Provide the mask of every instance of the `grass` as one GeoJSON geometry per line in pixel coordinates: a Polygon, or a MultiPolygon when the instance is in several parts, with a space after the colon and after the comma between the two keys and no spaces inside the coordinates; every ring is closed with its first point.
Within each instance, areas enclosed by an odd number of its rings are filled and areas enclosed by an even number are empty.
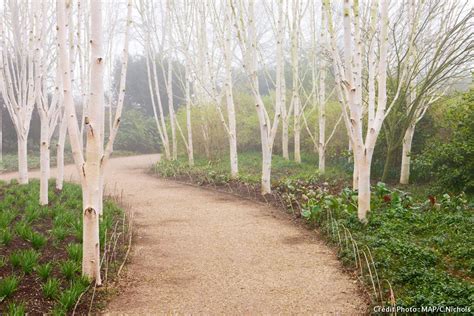
{"type": "MultiPolygon", "coordinates": [[[[156,165],[154,171],[164,177],[187,177],[191,176],[195,182],[202,183],[207,183],[224,184],[231,180],[230,169],[230,163],[228,157],[217,158],[210,161],[204,158],[196,157],[194,166],[189,168],[187,158],[181,155],[177,161],[169,161],[163,160],[156,165]]],[[[287,160],[277,155],[272,156],[272,185],[275,186],[281,181],[288,179],[311,179],[315,178],[322,179],[317,169],[317,160],[314,159],[314,155],[305,155],[302,156],[302,163],[298,164],[292,160],[287,160]]],[[[250,184],[256,184],[260,183],[261,171],[261,154],[258,152],[247,152],[243,153],[239,153],[239,175],[237,180],[250,184]]],[[[349,176],[338,168],[328,167],[323,179],[329,181],[345,181],[349,180],[349,176]]]]}
{"type": "MultiPolygon", "coordinates": [[[[353,265],[355,253],[363,258],[367,256],[373,257],[373,274],[375,269],[379,278],[389,281],[397,297],[397,306],[433,306],[442,304],[448,306],[472,306],[474,291],[474,254],[472,250],[474,239],[472,228],[474,218],[473,207],[463,196],[444,196],[435,205],[429,201],[417,201],[403,191],[389,189],[380,184],[373,188],[372,210],[369,214],[369,221],[367,225],[361,224],[357,218],[357,210],[354,201],[357,193],[347,190],[337,197],[319,193],[313,194],[301,187],[298,189],[310,198],[303,205],[303,215],[309,223],[319,227],[334,244],[339,246],[340,251],[339,255],[342,261],[353,265]],[[352,241],[357,248],[353,250],[352,241]]],[[[377,283],[373,276],[369,278],[368,269],[363,269],[363,277],[370,287],[377,283]]],[[[384,297],[383,291],[376,290],[373,296],[380,300],[384,297]]]]}
{"type": "Polygon", "coordinates": [[[52,272],[53,268],[51,261],[46,263],[41,265],[38,265],[36,268],[36,272],[41,279],[42,281],[46,281],[50,276],[52,272]]]}
{"type": "Polygon", "coordinates": [[[42,290],[43,294],[46,298],[53,299],[57,298],[59,296],[60,290],[60,282],[59,280],[55,278],[51,278],[46,281],[42,286],[42,290]]]}
{"type": "Polygon", "coordinates": [[[27,313],[26,312],[25,304],[21,303],[9,303],[8,308],[8,315],[11,316],[23,316],[27,313]]]}
{"type": "Polygon", "coordinates": [[[5,228],[0,231],[0,243],[4,245],[4,246],[8,246],[10,243],[13,237],[13,235],[10,230],[11,229],[5,228]]]}
{"type": "MultiPolygon", "coordinates": [[[[428,186],[411,186],[402,188],[413,191],[413,195],[396,188],[391,189],[382,184],[374,185],[369,224],[362,225],[357,218],[357,192],[341,188],[341,183],[349,184],[351,176],[347,171],[330,169],[324,177],[318,175],[315,162],[305,158],[300,166],[275,155],[272,170],[272,186],[276,195],[286,202],[288,210],[300,215],[313,227],[319,227],[319,231],[337,248],[340,260],[349,267],[354,269],[372,294],[373,304],[390,304],[393,292],[398,306],[470,306],[474,311],[474,260],[472,228],[474,224],[474,201],[463,195],[451,196],[446,194],[436,197],[431,201],[426,198],[432,193],[428,186]]],[[[201,184],[225,185],[230,183],[229,166],[226,157],[208,162],[203,159],[196,159],[196,167],[188,167],[186,159],[182,158],[175,162],[163,161],[156,165],[154,171],[161,176],[183,179],[201,184]]],[[[261,157],[255,153],[241,153],[239,157],[240,181],[249,184],[259,183],[261,157]]]]}
{"type": "Polygon", "coordinates": [[[69,257],[72,260],[76,262],[80,262],[82,258],[82,245],[77,243],[69,243],[66,249],[69,257]]]}
{"type": "Polygon", "coordinates": [[[77,262],[70,260],[69,260],[59,263],[60,270],[62,274],[67,280],[71,280],[75,278],[77,274],[80,270],[80,266],[77,262]]]}
{"type": "MultiPolygon", "coordinates": [[[[56,192],[52,183],[49,190],[50,202],[48,206],[37,206],[39,191],[39,181],[32,181],[27,185],[19,185],[15,180],[10,183],[0,182],[0,314],[14,314],[23,315],[26,311],[30,314],[58,314],[62,315],[70,313],[79,296],[90,284],[80,275],[82,256],[82,192],[79,186],[66,183],[62,192],[56,192]]],[[[106,200],[104,204],[104,212],[100,236],[104,241],[106,230],[109,234],[117,227],[122,227],[123,211],[113,202],[106,200]]],[[[87,313],[90,296],[80,312],[80,314],[87,313]]],[[[117,248],[123,247],[119,240],[117,248]]],[[[114,268],[109,268],[109,274],[114,268]]]]}
{"type": "Polygon", "coordinates": [[[21,259],[20,266],[25,274],[29,274],[32,273],[36,266],[38,262],[38,259],[40,255],[38,252],[32,249],[27,249],[29,250],[24,250],[20,252],[20,257],[21,259]]]}
{"type": "Polygon", "coordinates": [[[12,275],[0,280],[0,302],[9,297],[15,292],[19,284],[19,280],[16,276],[12,275]]]}

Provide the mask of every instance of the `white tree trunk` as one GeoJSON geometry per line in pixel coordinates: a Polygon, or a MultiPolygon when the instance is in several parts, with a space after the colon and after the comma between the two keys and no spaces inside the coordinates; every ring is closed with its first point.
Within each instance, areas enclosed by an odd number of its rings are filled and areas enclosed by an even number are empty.
{"type": "Polygon", "coordinates": [[[294,119],[294,158],[296,163],[301,163],[301,111],[302,111],[300,95],[299,61],[299,53],[300,19],[301,19],[299,5],[299,0],[295,0],[292,7],[293,15],[293,25],[291,31],[291,52],[292,74],[293,78],[292,95],[292,104],[294,119]]]}
{"type": "Polygon", "coordinates": [[[49,123],[44,116],[41,120],[40,146],[40,205],[47,205],[49,201],[48,200],[48,193],[50,173],[50,142],[49,133],[50,135],[49,127],[49,123]]]}
{"type": "Polygon", "coordinates": [[[282,155],[284,159],[289,160],[289,124],[287,110],[286,106],[285,104],[282,108],[282,155]]]}
{"type": "Polygon", "coordinates": [[[0,107],[0,162],[3,162],[3,107],[0,107]]]}
{"type": "Polygon", "coordinates": [[[410,169],[411,157],[411,152],[412,142],[415,130],[415,124],[410,124],[405,133],[403,141],[402,155],[401,170],[400,180],[400,184],[408,184],[409,182],[410,169]]]}
{"type": "Polygon", "coordinates": [[[271,192],[271,175],[272,155],[272,151],[271,147],[269,147],[266,141],[264,145],[262,142],[262,169],[261,190],[261,194],[263,195],[272,193],[271,192]]]}
{"type": "Polygon", "coordinates": [[[28,175],[28,168],[27,147],[27,137],[21,135],[17,137],[18,149],[18,161],[19,183],[22,184],[28,184],[29,180],[28,175]]]}
{"type": "Polygon", "coordinates": [[[371,157],[366,156],[362,153],[359,153],[360,158],[357,159],[358,169],[359,173],[358,180],[358,217],[362,222],[366,222],[367,211],[370,211],[371,190],[370,189],[370,173],[371,157]]]}
{"type": "Polygon", "coordinates": [[[227,109],[228,119],[228,131],[229,149],[231,172],[231,177],[236,178],[238,175],[238,163],[237,140],[237,132],[236,123],[235,106],[233,96],[232,67],[232,59],[233,55],[231,49],[232,32],[231,25],[231,12],[229,6],[226,6],[226,25],[223,44],[225,61],[225,92],[227,109]]]}
{"type": "Polygon", "coordinates": [[[103,84],[104,70],[104,63],[102,51],[102,4],[98,1],[94,1],[94,8],[91,12],[91,74],[90,101],[88,111],[89,116],[85,118],[87,140],[86,149],[86,162],[83,168],[85,176],[85,185],[83,185],[83,259],[82,263],[84,275],[95,279],[97,284],[101,284],[100,267],[99,226],[99,219],[102,194],[101,175],[101,159],[103,156],[103,137],[102,137],[104,122],[104,88],[103,84]]]}
{"type": "Polygon", "coordinates": [[[168,104],[170,124],[171,128],[172,146],[172,159],[175,160],[177,159],[177,148],[176,125],[176,121],[174,109],[173,98],[173,68],[171,58],[171,56],[169,56],[167,77],[168,76],[167,92],[168,96],[168,104]]]}
{"type": "Polygon", "coordinates": [[[64,159],[65,145],[67,130],[67,119],[65,111],[60,122],[59,133],[56,156],[57,155],[57,164],[56,170],[57,168],[56,179],[56,190],[63,190],[64,174],[64,159]]]}
{"type": "Polygon", "coordinates": [[[325,173],[325,154],[326,150],[325,146],[320,146],[318,152],[318,159],[319,157],[318,164],[318,169],[321,175],[325,173]]]}
{"type": "Polygon", "coordinates": [[[319,173],[324,174],[325,170],[325,166],[326,140],[326,132],[325,134],[326,126],[326,94],[325,92],[326,88],[325,84],[326,76],[326,67],[323,59],[321,57],[320,66],[319,91],[319,108],[318,115],[319,131],[318,154],[319,157],[318,164],[319,173]]]}
{"type": "Polygon", "coordinates": [[[186,115],[187,137],[187,144],[188,162],[190,166],[194,166],[194,153],[193,144],[192,121],[192,113],[191,109],[192,105],[191,98],[191,81],[189,60],[187,56],[186,65],[186,75],[185,73],[186,79],[186,115]]]}

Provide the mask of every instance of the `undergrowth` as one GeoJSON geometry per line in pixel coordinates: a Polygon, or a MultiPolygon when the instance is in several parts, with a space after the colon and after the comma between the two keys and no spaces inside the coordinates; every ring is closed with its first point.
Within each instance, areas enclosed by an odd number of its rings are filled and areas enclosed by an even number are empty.
{"type": "MultiPolygon", "coordinates": [[[[319,175],[313,161],[305,160],[300,165],[274,155],[272,167],[272,184],[274,194],[287,210],[304,219],[310,226],[319,228],[328,241],[337,248],[340,260],[349,268],[353,269],[371,294],[372,305],[423,306],[470,306],[474,311],[474,256],[472,228],[474,224],[474,204],[464,194],[456,195],[427,196],[418,190],[415,197],[398,189],[392,189],[381,183],[374,185],[369,223],[365,225],[360,223],[357,217],[357,193],[348,188],[349,174],[332,168],[323,176],[319,175]]],[[[206,185],[229,187],[238,182],[257,187],[260,180],[260,157],[258,153],[241,153],[239,157],[239,176],[233,180],[230,176],[228,159],[211,160],[197,159],[194,167],[189,167],[186,158],[181,158],[176,161],[160,161],[154,168],[154,172],[161,176],[206,185]]]]}
{"type": "MultiPolygon", "coordinates": [[[[10,183],[0,183],[0,314],[12,314],[23,315],[26,311],[30,314],[48,314],[63,315],[71,312],[82,293],[89,288],[89,281],[81,276],[82,250],[82,194],[80,186],[66,183],[61,193],[56,191],[52,182],[49,193],[49,206],[38,206],[39,188],[38,180],[26,185],[19,185],[15,180],[10,183]]],[[[111,247],[103,242],[113,237],[116,248],[107,251],[115,258],[106,260],[113,265],[109,268],[109,276],[117,267],[116,261],[122,259],[123,247],[122,240],[112,234],[115,229],[125,227],[122,223],[125,219],[123,210],[113,201],[105,200],[103,214],[100,231],[101,247],[111,247]]],[[[89,307],[90,297],[86,303],[78,307],[79,314],[87,314],[89,307]]]]}

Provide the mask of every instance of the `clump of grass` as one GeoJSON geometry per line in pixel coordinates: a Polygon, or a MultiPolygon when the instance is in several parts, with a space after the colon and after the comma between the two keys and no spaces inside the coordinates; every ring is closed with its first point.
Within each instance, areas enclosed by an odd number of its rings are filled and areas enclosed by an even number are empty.
{"type": "Polygon", "coordinates": [[[25,274],[29,274],[33,271],[37,264],[39,256],[38,252],[32,249],[28,249],[30,250],[25,250],[20,253],[20,256],[21,260],[20,265],[22,269],[25,274]]]}
{"type": "Polygon", "coordinates": [[[6,260],[5,256],[0,256],[0,268],[4,267],[6,264],[6,260]]]}
{"type": "Polygon", "coordinates": [[[43,235],[39,233],[35,232],[33,232],[30,239],[32,244],[33,248],[37,250],[43,247],[46,243],[46,237],[43,235]]]}
{"type": "Polygon", "coordinates": [[[15,229],[17,233],[23,240],[28,241],[30,240],[33,233],[32,228],[31,230],[30,224],[24,221],[20,221],[15,225],[15,229]]]}
{"type": "Polygon", "coordinates": [[[22,303],[10,303],[8,306],[8,313],[6,313],[10,316],[22,316],[26,315],[26,309],[24,304],[22,303]]]}
{"type": "Polygon", "coordinates": [[[83,225],[81,220],[77,220],[72,223],[73,234],[77,242],[82,242],[83,225]]]}
{"type": "Polygon", "coordinates": [[[66,248],[69,258],[74,261],[79,262],[82,260],[82,245],[77,243],[70,243],[66,248]]]}
{"type": "Polygon", "coordinates": [[[55,278],[51,278],[46,281],[46,282],[42,287],[43,294],[46,298],[50,299],[54,299],[58,297],[60,292],[60,281],[55,278]]]}
{"type": "MultiPolygon", "coordinates": [[[[3,210],[0,214],[0,228],[7,228],[15,218],[17,215],[17,213],[15,211],[11,210],[3,210]]],[[[8,204],[3,203],[6,205],[8,204]]]]}
{"type": "Polygon", "coordinates": [[[13,268],[19,268],[22,260],[22,257],[20,251],[17,250],[17,251],[12,252],[9,257],[9,260],[13,268]]]}
{"type": "Polygon", "coordinates": [[[36,268],[36,271],[39,277],[44,281],[45,281],[48,279],[52,272],[53,267],[51,263],[49,262],[42,265],[38,265],[36,268]]]}
{"type": "Polygon", "coordinates": [[[7,298],[13,294],[17,289],[19,283],[19,279],[15,276],[9,276],[0,281],[0,303],[3,299],[7,298]]]}
{"type": "Polygon", "coordinates": [[[76,262],[71,260],[68,260],[61,263],[60,264],[60,270],[62,274],[67,278],[65,279],[72,280],[75,276],[76,274],[79,270],[79,266],[76,262]]]}
{"type": "Polygon", "coordinates": [[[28,206],[25,212],[24,219],[27,221],[25,222],[31,223],[38,219],[40,216],[41,215],[38,209],[30,206],[29,208],[28,206]]]}
{"type": "Polygon", "coordinates": [[[73,282],[70,287],[63,292],[60,296],[59,299],[59,303],[62,309],[68,311],[74,306],[78,299],[81,294],[85,289],[84,285],[80,282],[73,282]]]}
{"type": "Polygon", "coordinates": [[[10,229],[7,228],[0,231],[0,243],[4,245],[4,246],[8,246],[13,238],[13,234],[11,233],[10,229]]]}
{"type": "Polygon", "coordinates": [[[52,229],[52,235],[59,241],[63,241],[66,237],[68,233],[66,229],[67,228],[61,227],[63,226],[59,226],[52,229]]]}

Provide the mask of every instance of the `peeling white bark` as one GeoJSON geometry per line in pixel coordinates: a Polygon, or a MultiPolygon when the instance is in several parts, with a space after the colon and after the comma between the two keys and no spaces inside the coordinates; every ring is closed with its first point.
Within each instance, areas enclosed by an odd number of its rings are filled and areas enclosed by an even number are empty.
{"type": "MultiPolygon", "coordinates": [[[[354,189],[358,189],[358,217],[363,222],[367,222],[367,213],[370,209],[370,171],[375,144],[384,120],[392,105],[386,111],[387,96],[386,91],[388,32],[388,0],[381,0],[379,14],[375,14],[377,6],[373,1],[372,12],[370,20],[371,30],[375,32],[375,26],[378,21],[378,35],[373,39],[378,41],[378,59],[376,75],[370,75],[375,55],[369,50],[369,98],[367,130],[364,137],[362,131],[363,125],[362,78],[363,74],[362,67],[362,45],[358,1],[353,2],[349,0],[344,0],[343,14],[344,34],[344,54],[342,63],[339,54],[333,26],[330,0],[324,0],[324,6],[327,15],[336,84],[339,101],[342,107],[344,120],[354,155],[354,172],[353,181],[354,189]],[[375,79],[377,84],[377,94],[375,98],[375,79]],[[370,104],[377,102],[376,107],[370,104]]],[[[398,97],[397,93],[394,99],[398,97]]]]}

